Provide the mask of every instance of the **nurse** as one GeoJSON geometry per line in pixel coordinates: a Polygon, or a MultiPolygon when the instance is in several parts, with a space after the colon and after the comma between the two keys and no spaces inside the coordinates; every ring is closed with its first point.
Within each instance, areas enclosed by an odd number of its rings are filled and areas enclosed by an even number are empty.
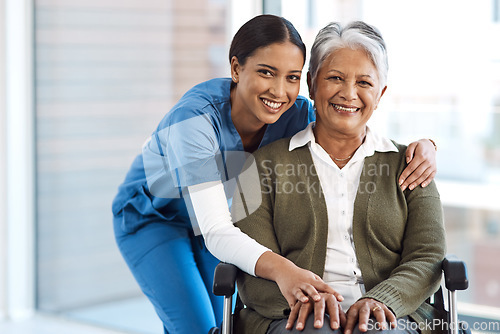
{"type": "MultiPolygon", "coordinates": [[[[310,100],[298,95],[307,50],[299,34],[290,22],[280,17],[262,14],[245,23],[234,36],[229,54],[232,77],[209,80],[190,89],[164,117],[133,162],[113,202],[114,228],[115,238],[122,255],[143,292],[150,300],[163,323],[165,333],[205,333],[222,321],[222,299],[212,294],[213,272],[219,260],[235,264],[249,274],[275,281],[291,306],[298,300],[318,299],[318,291],[336,293],[312,272],[296,267],[293,263],[262,246],[232,225],[230,213],[231,196],[238,185],[237,178],[247,154],[278,139],[292,136],[314,119],[314,110],[310,100]]],[[[400,181],[401,188],[426,186],[435,176],[435,147],[431,141],[424,139],[410,144],[406,154],[410,162],[400,181]]],[[[248,215],[256,208],[249,207],[248,215]]]]}

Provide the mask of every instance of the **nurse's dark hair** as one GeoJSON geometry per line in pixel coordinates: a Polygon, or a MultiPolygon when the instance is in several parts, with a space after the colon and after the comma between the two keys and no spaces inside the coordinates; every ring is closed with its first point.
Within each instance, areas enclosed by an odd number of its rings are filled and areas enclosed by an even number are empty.
{"type": "Polygon", "coordinates": [[[283,43],[288,41],[297,46],[302,52],[305,64],[306,54],[306,47],[302,40],[300,35],[291,22],[282,17],[266,14],[254,17],[243,25],[237,32],[233,38],[229,52],[229,60],[230,64],[233,56],[237,57],[239,63],[244,65],[248,57],[252,56],[257,49],[268,46],[274,43],[283,43]]]}

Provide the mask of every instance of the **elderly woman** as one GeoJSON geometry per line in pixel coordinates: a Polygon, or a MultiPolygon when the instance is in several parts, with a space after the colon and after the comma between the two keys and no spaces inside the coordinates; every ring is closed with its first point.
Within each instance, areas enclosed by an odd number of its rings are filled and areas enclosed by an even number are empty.
{"type": "Polygon", "coordinates": [[[247,308],[241,311],[236,321],[237,333],[285,333],[289,329],[316,333],[345,332],[375,330],[398,326],[398,330],[417,333],[415,328],[434,318],[434,309],[424,301],[437,290],[440,282],[440,265],[445,253],[445,242],[441,204],[435,184],[412,190],[401,190],[396,181],[406,165],[405,147],[374,133],[367,125],[385,91],[388,69],[385,42],[376,28],[359,21],[343,26],[333,22],[320,31],[312,48],[308,77],[310,95],[315,104],[317,121],[290,138],[277,141],[254,153],[239,181],[240,192],[233,200],[233,217],[239,228],[262,244],[303,268],[314,272],[342,296],[341,300],[323,292],[321,302],[298,303],[291,309],[275,283],[244,274],[237,279],[240,295],[247,308]],[[401,326],[403,321],[414,326],[401,326]]]}

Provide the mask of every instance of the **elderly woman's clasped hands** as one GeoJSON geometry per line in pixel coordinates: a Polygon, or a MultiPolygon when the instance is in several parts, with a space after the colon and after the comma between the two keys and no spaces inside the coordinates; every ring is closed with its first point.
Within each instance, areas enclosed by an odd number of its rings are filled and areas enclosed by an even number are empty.
{"type": "Polygon", "coordinates": [[[298,301],[292,308],[286,326],[287,330],[291,330],[295,323],[295,328],[300,331],[304,329],[305,323],[310,313],[314,311],[314,328],[323,328],[325,319],[329,319],[329,325],[331,329],[336,330],[342,328],[344,334],[351,334],[356,324],[361,332],[367,332],[371,316],[376,320],[375,327],[384,330],[389,328],[395,328],[398,324],[395,316],[389,308],[382,303],[370,298],[361,299],[352,305],[346,313],[342,309],[339,302],[343,301],[343,297],[338,294],[324,293],[320,293],[320,298],[316,300],[309,300],[305,302],[298,301]],[[328,313],[328,317],[324,316],[328,313]]]}

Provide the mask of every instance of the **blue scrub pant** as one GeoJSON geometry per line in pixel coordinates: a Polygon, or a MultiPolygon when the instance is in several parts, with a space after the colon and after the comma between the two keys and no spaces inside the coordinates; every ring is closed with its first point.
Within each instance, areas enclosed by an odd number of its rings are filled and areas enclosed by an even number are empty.
{"type": "Polygon", "coordinates": [[[150,300],[163,323],[165,333],[188,334],[207,333],[213,327],[220,324],[222,320],[223,298],[213,295],[212,291],[214,268],[220,262],[206,249],[202,236],[195,237],[192,230],[166,223],[149,223],[134,233],[124,233],[120,227],[122,216],[114,217],[114,228],[116,240],[121,253],[143,292],[150,300]]]}

